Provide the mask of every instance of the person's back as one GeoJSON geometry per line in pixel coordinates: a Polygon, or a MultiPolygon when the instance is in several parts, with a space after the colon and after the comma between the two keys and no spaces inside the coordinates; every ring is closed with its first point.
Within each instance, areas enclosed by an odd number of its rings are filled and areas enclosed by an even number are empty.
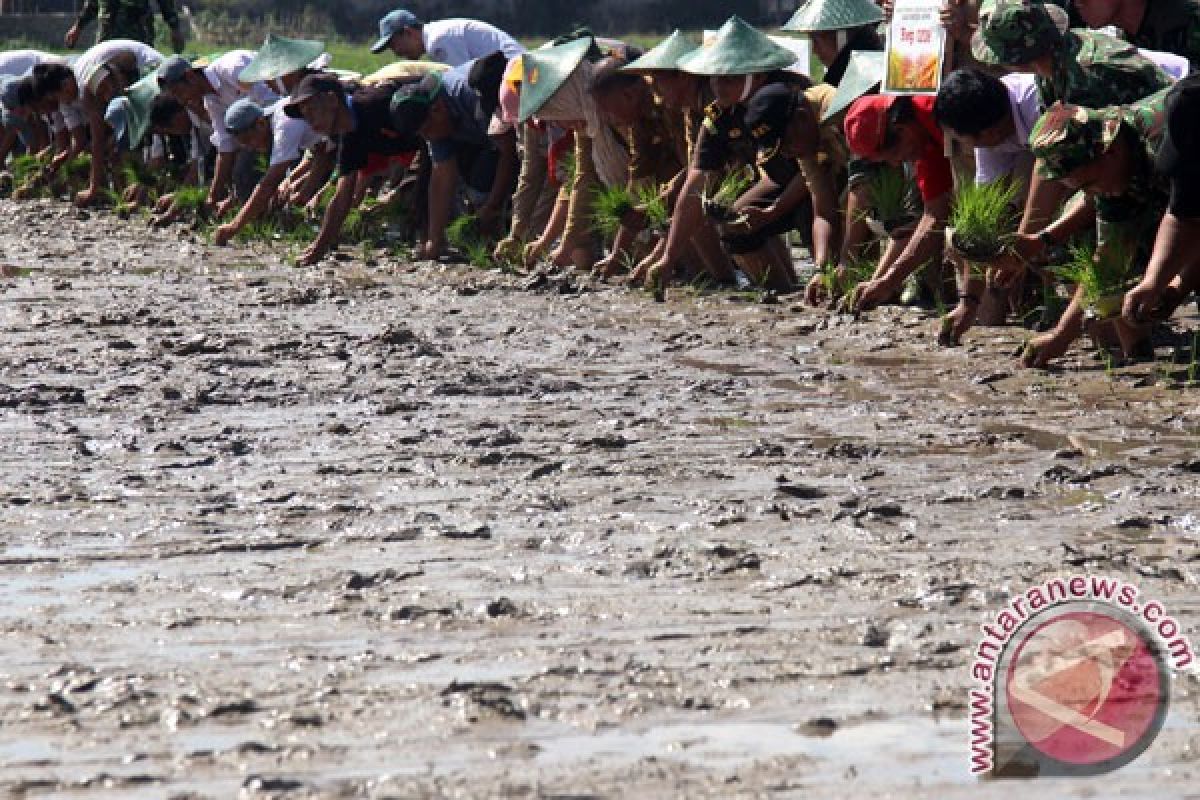
{"type": "Polygon", "coordinates": [[[506,32],[488,23],[473,19],[452,18],[428,22],[423,27],[426,51],[431,60],[457,67],[500,50],[510,59],[522,54],[526,49],[506,32]]]}

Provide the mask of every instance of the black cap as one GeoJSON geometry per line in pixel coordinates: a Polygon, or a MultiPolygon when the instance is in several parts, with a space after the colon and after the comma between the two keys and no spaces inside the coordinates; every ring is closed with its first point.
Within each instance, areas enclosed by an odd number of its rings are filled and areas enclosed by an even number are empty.
{"type": "Polygon", "coordinates": [[[764,150],[774,148],[784,136],[797,106],[794,87],[780,83],[773,83],[762,88],[748,100],[744,119],[746,127],[759,148],[764,150]]]}
{"type": "Polygon", "coordinates": [[[1200,72],[1178,81],[1169,91],[1165,101],[1165,120],[1163,136],[1157,156],[1156,168],[1162,174],[1177,178],[1189,178],[1200,176],[1200,166],[1195,159],[1200,148],[1200,72]]]}
{"type": "Polygon", "coordinates": [[[335,77],[327,73],[314,73],[301,80],[283,108],[284,113],[291,118],[298,119],[302,118],[299,105],[308,100],[325,93],[335,93],[340,95],[344,93],[344,88],[341,82],[335,77]]]}

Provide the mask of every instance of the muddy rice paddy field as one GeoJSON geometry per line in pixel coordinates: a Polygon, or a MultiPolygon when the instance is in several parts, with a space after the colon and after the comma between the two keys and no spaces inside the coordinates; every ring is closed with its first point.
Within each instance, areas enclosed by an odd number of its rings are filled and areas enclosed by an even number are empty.
{"type": "MultiPolygon", "coordinates": [[[[1165,732],[1142,759],[1105,779],[982,784],[968,775],[966,696],[979,627],[1016,591],[1070,570],[1124,577],[1163,602],[1193,637],[1200,614],[1200,389],[1186,387],[1187,367],[1147,364],[1111,370],[1084,348],[1051,373],[1018,370],[1011,355],[1027,335],[1022,329],[975,329],[960,349],[938,350],[932,313],[895,308],[857,320],[745,295],[675,292],[668,301],[580,280],[533,284],[524,276],[347,254],[319,269],[297,269],[266,247],[214,250],[183,229],[163,231],[54,203],[0,204],[3,336],[0,390],[0,795],[22,798],[450,797],[1182,797],[1199,793],[1200,709],[1195,678],[1177,680],[1165,732]]],[[[1200,323],[1191,305],[1176,320],[1184,348],[1200,323]]]]}

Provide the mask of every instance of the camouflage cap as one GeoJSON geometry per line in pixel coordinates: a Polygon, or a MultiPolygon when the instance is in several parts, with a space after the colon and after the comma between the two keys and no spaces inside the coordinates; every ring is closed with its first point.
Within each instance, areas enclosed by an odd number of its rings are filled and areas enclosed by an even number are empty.
{"type": "Polygon", "coordinates": [[[1037,161],[1037,171],[1039,176],[1049,180],[1060,180],[1075,170],[1092,162],[1101,156],[1117,138],[1121,127],[1120,109],[1089,110],[1078,106],[1057,104],[1045,112],[1035,125],[1029,140],[1031,150],[1037,161]]]}
{"type": "Polygon", "coordinates": [[[1024,65],[1050,52],[1059,45],[1069,27],[1069,20],[1065,11],[1056,5],[1026,0],[986,0],[979,11],[979,27],[971,39],[972,56],[984,64],[1024,65]]]}

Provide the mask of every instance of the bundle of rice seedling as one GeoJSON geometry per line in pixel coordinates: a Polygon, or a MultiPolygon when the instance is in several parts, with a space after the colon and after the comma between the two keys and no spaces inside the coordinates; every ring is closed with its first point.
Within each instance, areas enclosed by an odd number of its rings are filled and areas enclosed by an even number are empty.
{"type": "Polygon", "coordinates": [[[1133,245],[1125,239],[1111,238],[1098,247],[1090,243],[1070,247],[1068,263],[1052,270],[1061,279],[1082,289],[1084,302],[1091,313],[1101,319],[1113,316],[1120,312],[1123,295],[1133,282],[1132,269],[1135,250],[1133,245]]]}
{"type": "Polygon", "coordinates": [[[733,211],[733,205],[737,200],[754,182],[754,172],[748,168],[739,168],[725,174],[713,193],[702,196],[702,206],[706,215],[715,222],[727,224],[735,224],[743,219],[733,211]]]}
{"type": "Polygon", "coordinates": [[[635,197],[625,185],[597,188],[593,193],[592,206],[592,229],[607,242],[611,242],[616,236],[624,218],[635,207],[635,197]]]}
{"type": "Polygon", "coordinates": [[[903,168],[889,165],[878,165],[873,171],[868,181],[868,193],[870,200],[870,215],[877,220],[886,232],[890,233],[915,219],[917,215],[917,210],[913,203],[912,184],[903,168]]]}
{"type": "Polygon", "coordinates": [[[1019,186],[1009,178],[1004,177],[990,183],[980,185],[968,180],[957,192],[948,225],[954,230],[950,237],[952,246],[969,259],[983,261],[994,259],[1001,254],[1005,242],[1015,228],[1017,213],[1015,205],[1019,186]]]}
{"type": "Polygon", "coordinates": [[[645,216],[649,228],[658,232],[665,232],[669,227],[670,217],[666,202],[662,195],[662,185],[655,183],[639,186],[636,192],[637,205],[645,216]]]}

